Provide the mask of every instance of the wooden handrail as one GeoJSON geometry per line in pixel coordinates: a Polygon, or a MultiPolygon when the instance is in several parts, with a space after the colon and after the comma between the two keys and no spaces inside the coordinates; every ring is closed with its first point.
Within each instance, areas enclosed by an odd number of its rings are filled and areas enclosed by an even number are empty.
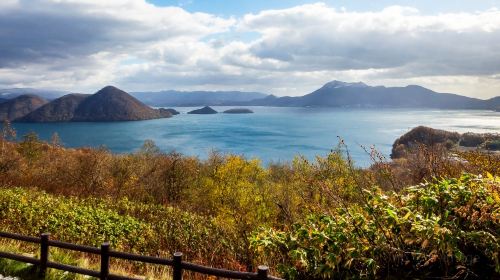
{"type": "Polygon", "coordinates": [[[53,240],[49,240],[48,244],[52,247],[56,247],[58,248],[71,250],[85,253],[98,254],[102,253],[100,252],[102,251],[98,248],[89,246],[78,245],[70,243],[53,240]]]}
{"type": "Polygon", "coordinates": [[[103,243],[100,248],[73,244],[54,240],[50,240],[50,233],[44,233],[39,237],[33,237],[10,233],[0,231],[0,238],[4,238],[33,243],[40,244],[40,259],[33,258],[6,252],[0,252],[0,258],[4,258],[36,265],[39,269],[39,275],[44,278],[47,268],[52,268],[64,271],[96,277],[102,280],[138,280],[135,278],[109,274],[109,264],[110,258],[115,258],[152,264],[166,265],[172,267],[172,274],[173,280],[182,280],[183,270],[190,271],[208,275],[233,279],[277,280],[284,280],[278,277],[268,276],[268,266],[259,266],[257,272],[245,272],[214,268],[182,261],[182,253],[178,252],[174,253],[173,259],[166,259],[157,257],[147,256],[115,251],[111,250],[108,242],[103,243]],[[50,252],[49,247],[55,247],[80,252],[100,255],[101,259],[101,264],[100,271],[96,271],[59,263],[49,261],[50,252]]]}

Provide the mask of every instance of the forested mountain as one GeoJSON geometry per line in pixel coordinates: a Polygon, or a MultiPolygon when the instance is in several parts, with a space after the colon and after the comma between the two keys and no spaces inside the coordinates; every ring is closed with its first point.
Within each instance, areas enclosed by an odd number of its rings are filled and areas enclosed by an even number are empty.
{"type": "Polygon", "coordinates": [[[171,117],[173,115],[168,110],[162,109],[154,109],[144,104],[129,94],[113,86],[107,86],[96,93],[92,95],[74,94],[69,94],[52,101],[44,106],[26,116],[15,119],[16,121],[27,122],[46,122],[69,121],[125,121],[142,120],[171,117]]]}
{"type": "Polygon", "coordinates": [[[0,103],[0,122],[5,120],[12,121],[22,117],[35,110],[48,102],[44,99],[34,95],[22,95],[17,97],[0,103]]]}

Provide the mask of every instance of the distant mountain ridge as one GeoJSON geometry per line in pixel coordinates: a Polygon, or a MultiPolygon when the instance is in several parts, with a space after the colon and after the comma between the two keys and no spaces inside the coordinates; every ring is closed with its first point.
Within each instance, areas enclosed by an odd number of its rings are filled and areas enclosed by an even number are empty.
{"type": "Polygon", "coordinates": [[[449,109],[489,109],[494,110],[500,107],[500,97],[492,98],[488,100],[484,100],[447,93],[439,93],[423,87],[415,85],[411,85],[403,87],[370,86],[360,82],[356,83],[348,83],[340,81],[332,81],[309,94],[303,96],[293,97],[288,96],[282,97],[269,96],[265,98],[250,101],[245,104],[249,105],[295,107],[336,107],[359,108],[426,108],[449,109]]]}
{"type": "Polygon", "coordinates": [[[107,86],[92,95],[78,94],[72,94],[66,95],[50,102],[25,115],[14,120],[20,122],[51,122],[86,121],[91,122],[114,121],[127,121],[144,120],[162,118],[167,118],[172,116],[170,111],[163,109],[154,109],[144,104],[124,91],[112,86],[107,86]]]}
{"type": "MultiPolygon", "coordinates": [[[[287,96],[279,97],[257,92],[225,91],[179,91],[171,90],[156,92],[133,92],[131,97],[150,106],[160,107],[199,106],[267,106],[290,107],[332,107],[355,108],[418,108],[451,109],[482,109],[500,111],[500,96],[485,100],[448,93],[439,93],[418,85],[411,85],[400,87],[370,86],[361,82],[352,83],[335,80],[327,83],[317,90],[303,96],[287,96]]],[[[0,91],[0,105],[3,99],[10,98],[24,92],[34,92],[45,99],[51,100],[53,97],[65,93],[60,91],[51,91],[32,89],[9,89],[0,91]]]]}
{"type": "Polygon", "coordinates": [[[246,102],[266,97],[268,94],[256,92],[228,91],[184,91],[166,90],[168,91],[150,92],[134,92],[130,94],[150,106],[179,106],[183,107],[196,106],[219,106],[233,103],[246,102]]]}
{"type": "Polygon", "coordinates": [[[28,88],[11,88],[9,89],[0,89],[0,99],[12,99],[22,95],[34,95],[38,96],[47,100],[52,100],[68,94],[71,92],[55,90],[40,89],[28,88]]]}

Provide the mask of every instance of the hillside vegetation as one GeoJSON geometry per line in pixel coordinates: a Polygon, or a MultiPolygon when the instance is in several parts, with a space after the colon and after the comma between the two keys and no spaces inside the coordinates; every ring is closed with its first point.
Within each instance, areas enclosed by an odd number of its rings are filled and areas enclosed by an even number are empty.
{"type": "Polygon", "coordinates": [[[408,154],[412,154],[421,147],[418,146],[421,145],[428,147],[441,147],[448,150],[457,151],[471,149],[478,149],[489,151],[500,151],[500,134],[488,133],[472,133],[470,132],[461,134],[456,132],[451,132],[423,126],[419,126],[411,130],[403,135],[394,142],[391,157],[392,159],[404,157],[408,154]]]}
{"type": "Polygon", "coordinates": [[[5,120],[12,121],[21,117],[33,111],[34,111],[48,102],[44,99],[34,95],[22,95],[17,97],[10,100],[5,100],[4,102],[0,102],[0,122],[5,120]]]}
{"type": "MultiPolygon", "coordinates": [[[[280,275],[291,279],[402,278],[447,277],[478,279],[500,277],[499,249],[500,227],[500,161],[497,155],[476,151],[466,151],[451,155],[448,150],[426,146],[401,160],[387,162],[374,151],[370,151],[375,163],[368,169],[354,168],[343,141],[330,153],[313,161],[298,156],[293,162],[263,166],[258,159],[247,159],[236,155],[213,153],[205,160],[173,153],[163,153],[149,140],[137,153],[116,155],[102,148],[67,149],[61,146],[56,134],[50,143],[42,142],[33,134],[25,135],[15,143],[15,132],[6,125],[2,134],[0,145],[0,229],[33,235],[49,230],[59,240],[91,245],[110,239],[114,248],[149,255],[168,256],[176,250],[184,251],[187,260],[203,264],[239,270],[251,269],[258,264],[269,264],[280,275]]],[[[129,269],[139,274],[145,267],[137,265],[129,269]]]]}

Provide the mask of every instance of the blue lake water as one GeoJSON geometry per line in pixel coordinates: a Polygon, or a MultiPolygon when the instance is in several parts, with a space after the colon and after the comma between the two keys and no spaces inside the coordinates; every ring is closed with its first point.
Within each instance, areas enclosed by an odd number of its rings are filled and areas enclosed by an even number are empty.
{"type": "MultiPolygon", "coordinates": [[[[130,122],[86,123],[43,123],[39,124],[23,123],[13,124],[20,136],[34,130],[42,139],[48,140],[54,132],[58,133],[65,146],[70,147],[90,146],[94,147],[105,146],[116,153],[133,152],[140,148],[145,140],[151,139],[164,151],[176,151],[188,155],[195,155],[205,159],[211,150],[241,154],[249,158],[258,157],[266,164],[270,162],[288,161],[300,154],[312,159],[317,155],[325,155],[338,144],[338,136],[344,139],[356,164],[360,166],[367,166],[370,162],[368,154],[362,150],[361,145],[368,147],[373,145],[382,153],[389,157],[392,144],[397,138],[415,126],[421,125],[461,132],[493,132],[500,133],[500,113],[491,111],[459,110],[372,109],[305,108],[249,107],[255,114],[236,114],[192,115],[184,114],[194,108],[175,108],[183,114],[167,119],[130,122]]],[[[212,107],[220,112],[228,107],[212,107]]]]}

